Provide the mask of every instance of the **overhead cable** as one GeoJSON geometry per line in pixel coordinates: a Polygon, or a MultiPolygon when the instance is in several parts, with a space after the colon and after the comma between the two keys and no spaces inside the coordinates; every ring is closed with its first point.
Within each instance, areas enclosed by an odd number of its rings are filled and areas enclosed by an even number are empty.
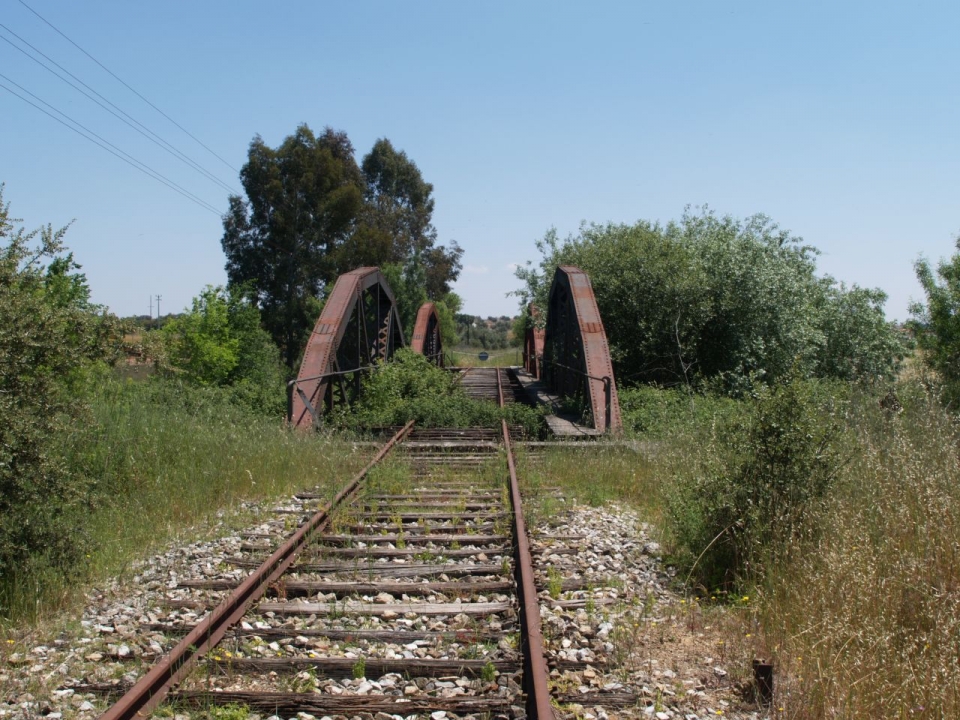
{"type": "Polygon", "coordinates": [[[69,129],[110,153],[133,167],[185,197],[209,212],[221,217],[224,215],[213,206],[179,185],[123,151],[86,128],[82,125],[0,73],[1,77],[52,109],[78,127],[75,127],[15,91],[0,81],[0,87],[6,90],[15,96],[69,129]]]}
{"type": "Polygon", "coordinates": [[[19,0],[21,4],[46,24],[99,66],[105,71],[178,128],[186,134],[229,168],[238,173],[240,172],[223,158],[163,111],[108,68],[49,21],[42,16],[23,0],[19,0]]]}
{"type": "Polygon", "coordinates": [[[7,38],[0,35],[1,39],[78,91],[107,111],[176,158],[232,194],[238,194],[237,190],[226,183],[150,129],[131,116],[82,80],[2,23],[0,23],[1,28],[75,80],[114,109],[112,110],[28,52],[7,38]]]}

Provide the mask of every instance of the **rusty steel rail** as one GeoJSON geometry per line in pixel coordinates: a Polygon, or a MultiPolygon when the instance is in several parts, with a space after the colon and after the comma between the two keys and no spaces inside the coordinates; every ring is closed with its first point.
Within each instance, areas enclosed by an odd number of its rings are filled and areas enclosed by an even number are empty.
{"type": "MultiPolygon", "coordinates": [[[[534,720],[553,720],[554,716],[549,687],[549,671],[544,657],[543,640],[540,618],[540,613],[532,560],[522,508],[519,484],[507,420],[502,419],[502,433],[509,471],[510,496],[513,513],[513,527],[515,538],[515,566],[517,591],[521,626],[526,642],[524,657],[524,689],[527,694],[526,708],[528,717],[534,720]]],[[[498,367],[497,378],[499,406],[504,407],[504,400],[501,371],[498,367]]]]}
{"type": "Polygon", "coordinates": [[[286,572],[314,533],[327,525],[332,510],[354,495],[363,479],[411,430],[414,423],[410,421],[382,447],[375,457],[323,508],[316,513],[306,522],[229,596],[185,636],[180,643],[101,716],[99,720],[129,720],[146,717],[164,698],[174,685],[180,682],[199,659],[222,639],[231,626],[239,622],[250,606],[262,597],[269,587],[286,572]]]}

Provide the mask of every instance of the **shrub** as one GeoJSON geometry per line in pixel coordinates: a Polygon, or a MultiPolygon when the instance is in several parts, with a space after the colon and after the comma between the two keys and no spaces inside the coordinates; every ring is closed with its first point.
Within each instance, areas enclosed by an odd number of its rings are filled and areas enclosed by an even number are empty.
{"type": "Polygon", "coordinates": [[[284,371],[279,359],[279,351],[269,335],[260,325],[260,313],[255,304],[247,298],[243,286],[229,289],[208,286],[193,300],[191,310],[168,322],[160,332],[161,348],[154,340],[152,350],[159,366],[169,374],[175,374],[197,385],[229,386],[231,399],[239,405],[281,418],[285,410],[285,394],[284,371]]]}
{"type": "Polygon", "coordinates": [[[853,398],[850,424],[859,450],[841,473],[819,519],[826,532],[794,544],[788,558],[763,586],[761,618],[765,645],[771,649],[779,674],[778,705],[784,705],[784,718],[852,717],[908,717],[947,718],[960,716],[960,664],[957,659],[960,630],[960,437],[956,418],[918,383],[908,382],[895,387],[903,412],[890,412],[869,395],[853,398]]]}
{"type": "Polygon", "coordinates": [[[681,470],[667,504],[670,524],[681,559],[700,584],[709,589],[761,577],[768,564],[779,557],[788,540],[796,534],[813,530],[806,522],[825,495],[841,465],[842,414],[846,403],[833,394],[844,395],[839,386],[801,379],[794,372],[781,383],[757,390],[748,403],[748,413],[727,418],[714,427],[702,453],[689,470],[681,470]]]}
{"type": "Polygon", "coordinates": [[[363,392],[358,402],[352,408],[340,408],[333,414],[332,421],[344,427],[361,428],[402,425],[411,420],[422,426],[433,427],[496,427],[504,417],[509,424],[522,426],[529,435],[539,435],[543,426],[542,414],[533,408],[519,404],[509,405],[502,409],[492,402],[471,400],[456,383],[454,375],[430,363],[425,357],[407,349],[400,349],[389,363],[384,363],[365,380],[363,392]]]}
{"type": "Polygon", "coordinates": [[[543,257],[536,269],[531,264],[516,271],[525,286],[519,293],[524,307],[531,300],[544,309],[556,266],[576,265],[590,275],[619,381],[665,384],[707,385],[734,395],[746,394],[758,382],[774,382],[796,366],[806,376],[862,380],[893,376],[904,348],[900,337],[883,315],[884,292],[848,287],[816,274],[816,250],[760,214],[743,220],[717,216],[706,210],[699,213],[685,212],[680,220],[663,226],[644,221],[633,224],[583,225],[578,234],[561,241],[553,230],[536,244],[543,257]]]}
{"type": "Polygon", "coordinates": [[[744,406],[742,402],[717,394],[695,392],[687,388],[664,388],[648,385],[618,388],[618,394],[624,426],[627,430],[652,438],[662,438],[679,433],[694,432],[701,428],[708,427],[721,418],[726,418],[741,412],[744,406]]]}
{"type": "Polygon", "coordinates": [[[90,303],[85,279],[70,255],[62,255],[65,228],[54,231],[49,225],[34,233],[15,228],[0,188],[0,402],[0,613],[5,612],[16,587],[45,573],[71,573],[86,547],[83,519],[90,492],[90,479],[70,469],[59,450],[59,441],[74,426],[87,422],[87,407],[75,396],[85,367],[95,359],[106,357],[110,348],[119,345],[116,323],[90,303]]]}

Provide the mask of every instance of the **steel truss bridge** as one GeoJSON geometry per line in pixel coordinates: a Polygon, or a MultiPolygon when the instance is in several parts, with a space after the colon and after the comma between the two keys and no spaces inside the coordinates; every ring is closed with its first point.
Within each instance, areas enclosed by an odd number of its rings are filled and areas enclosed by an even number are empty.
{"type": "MultiPolygon", "coordinates": [[[[385,277],[377,267],[361,267],[339,277],[311,333],[297,378],[290,383],[288,419],[293,426],[304,428],[320,425],[322,414],[337,405],[352,403],[360,394],[366,374],[379,363],[390,361],[397,350],[408,345],[398,314],[396,300],[385,277]]],[[[524,369],[560,397],[580,400],[589,411],[590,424],[599,432],[618,434],[623,427],[608,343],[589,277],[576,266],[559,266],[555,272],[546,308],[529,307],[530,321],[524,340],[524,369]]],[[[429,302],[420,307],[408,346],[442,368],[446,362],[436,306],[429,302]]]]}

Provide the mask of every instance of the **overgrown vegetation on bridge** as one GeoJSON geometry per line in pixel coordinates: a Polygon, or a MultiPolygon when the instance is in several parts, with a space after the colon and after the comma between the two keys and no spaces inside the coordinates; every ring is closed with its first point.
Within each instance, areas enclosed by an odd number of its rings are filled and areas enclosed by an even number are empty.
{"type": "Polygon", "coordinates": [[[501,419],[506,419],[508,424],[522,427],[527,435],[536,438],[544,432],[543,414],[534,408],[518,403],[499,408],[495,403],[470,399],[458,383],[455,375],[430,363],[424,356],[402,348],[395,355],[392,361],[382,365],[368,378],[359,402],[351,408],[339,407],[330,420],[341,427],[361,430],[391,426],[401,426],[410,420],[415,420],[420,426],[457,428],[470,427],[499,427],[501,419]]]}

